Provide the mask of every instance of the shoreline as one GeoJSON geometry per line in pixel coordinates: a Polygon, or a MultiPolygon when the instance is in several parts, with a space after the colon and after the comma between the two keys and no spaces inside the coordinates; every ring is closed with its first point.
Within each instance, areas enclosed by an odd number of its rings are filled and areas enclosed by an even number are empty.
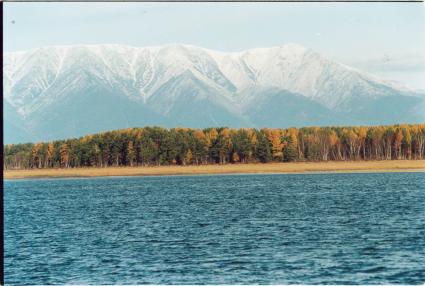
{"type": "Polygon", "coordinates": [[[233,174],[299,174],[322,173],[366,173],[389,172],[425,172],[425,160],[388,160],[384,161],[338,161],[316,162],[307,162],[257,163],[214,165],[166,166],[156,166],[112,167],[98,168],[94,167],[80,168],[54,169],[3,170],[4,179],[57,178],[79,178],[102,177],[143,176],[161,176],[184,175],[210,175],[233,174]]]}

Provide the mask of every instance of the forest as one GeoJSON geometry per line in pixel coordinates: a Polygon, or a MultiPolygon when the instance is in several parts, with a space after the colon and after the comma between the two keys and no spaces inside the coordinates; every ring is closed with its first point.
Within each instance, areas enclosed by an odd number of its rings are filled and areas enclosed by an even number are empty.
{"type": "Polygon", "coordinates": [[[104,132],[79,138],[47,142],[4,145],[4,169],[59,168],[92,167],[125,166],[138,166],[206,164],[287,162],[296,161],[341,161],[364,160],[393,160],[406,159],[413,160],[424,159],[425,147],[425,123],[421,124],[407,124],[386,126],[332,127],[312,127],[277,129],[266,128],[260,129],[247,128],[243,129],[215,128],[198,129],[182,128],[169,129],[158,127],[133,128],[104,132]]]}

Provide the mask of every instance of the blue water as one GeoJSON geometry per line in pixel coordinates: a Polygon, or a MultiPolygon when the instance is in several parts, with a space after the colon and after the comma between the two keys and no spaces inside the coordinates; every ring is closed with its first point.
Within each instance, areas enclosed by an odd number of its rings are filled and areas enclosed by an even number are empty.
{"type": "Polygon", "coordinates": [[[388,283],[421,284],[425,283],[425,173],[388,173],[384,174],[330,174],[195,176],[36,180],[5,181],[4,272],[6,284],[159,284],[279,283],[284,284],[377,284],[388,283]]]}

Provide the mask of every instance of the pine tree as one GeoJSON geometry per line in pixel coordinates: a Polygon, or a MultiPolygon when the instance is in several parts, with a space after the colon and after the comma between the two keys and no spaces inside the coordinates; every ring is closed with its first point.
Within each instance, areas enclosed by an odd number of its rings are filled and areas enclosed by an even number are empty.
{"type": "Polygon", "coordinates": [[[262,163],[266,163],[270,161],[271,161],[271,153],[270,149],[269,142],[265,136],[263,135],[265,134],[260,133],[257,139],[256,150],[255,157],[262,163]]]}
{"type": "Polygon", "coordinates": [[[287,143],[285,148],[284,149],[284,161],[289,162],[295,161],[297,160],[298,150],[297,152],[297,147],[293,142],[291,137],[288,137],[286,141],[287,143]]]}

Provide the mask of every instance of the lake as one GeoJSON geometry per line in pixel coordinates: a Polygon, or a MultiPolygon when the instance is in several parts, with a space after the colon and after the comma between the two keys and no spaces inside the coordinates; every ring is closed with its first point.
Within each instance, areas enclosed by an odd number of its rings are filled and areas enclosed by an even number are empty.
{"type": "Polygon", "coordinates": [[[425,173],[390,173],[358,174],[235,175],[205,176],[132,177],[65,179],[6,180],[4,192],[4,272],[6,284],[171,284],[249,284],[253,283],[306,284],[381,284],[386,283],[421,284],[425,283],[425,173]]]}

